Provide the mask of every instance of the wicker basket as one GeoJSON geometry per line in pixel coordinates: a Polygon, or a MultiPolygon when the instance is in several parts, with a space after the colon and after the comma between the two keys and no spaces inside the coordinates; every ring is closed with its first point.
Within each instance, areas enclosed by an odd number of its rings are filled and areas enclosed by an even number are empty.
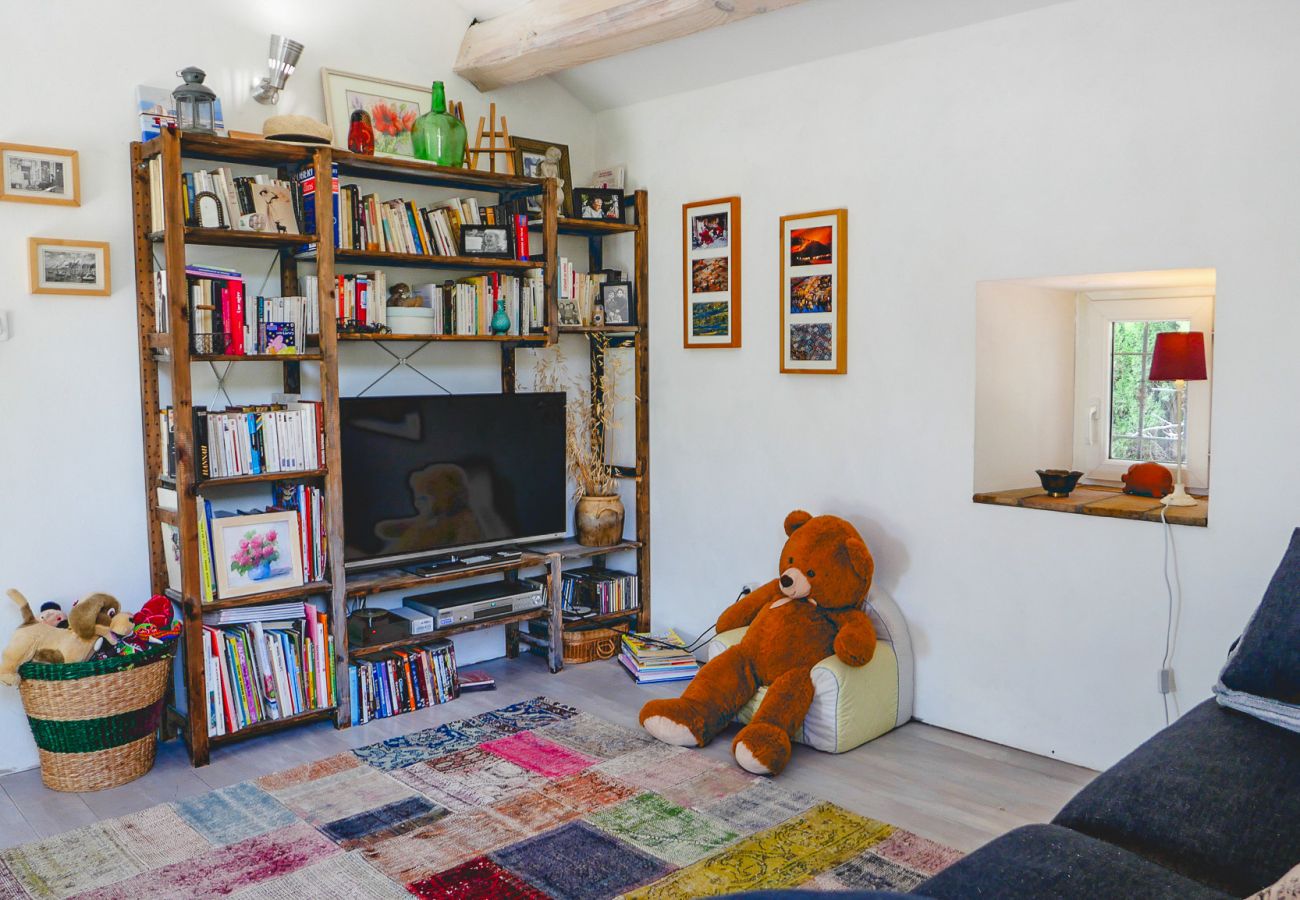
{"type": "Polygon", "coordinates": [[[629,630],[629,623],[620,623],[608,628],[604,627],[575,631],[566,629],[563,633],[563,660],[565,664],[578,664],[611,659],[618,655],[621,642],[621,636],[629,630]]]}
{"type": "Polygon", "coordinates": [[[50,664],[30,662],[19,668],[21,698],[39,751],[42,779],[47,787],[61,791],[97,791],[121,785],[142,776],[152,768],[172,655],[171,644],[134,655],[72,664],[50,664]]]}

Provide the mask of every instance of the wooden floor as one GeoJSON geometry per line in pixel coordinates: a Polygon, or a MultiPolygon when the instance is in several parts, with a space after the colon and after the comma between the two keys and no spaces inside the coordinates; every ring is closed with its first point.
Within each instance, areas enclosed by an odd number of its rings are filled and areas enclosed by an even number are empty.
{"type": "MultiPolygon", "coordinates": [[[[38,769],[0,777],[0,847],[7,847],[249,779],[370,743],[543,694],[614,722],[634,726],[639,708],[647,698],[677,695],[681,685],[636,687],[614,662],[573,666],[552,677],[539,657],[527,657],[512,661],[500,660],[482,665],[498,677],[497,691],[468,694],[451,703],[341,731],[324,722],[215,750],[209,767],[191,769],[182,744],[176,740],[160,747],[156,767],[142,779],[121,787],[96,793],[68,794],[50,791],[41,784],[38,769]]],[[[919,723],[912,723],[849,753],[834,756],[799,747],[780,784],[831,800],[854,811],[893,824],[966,851],[1023,823],[1047,821],[1095,772],[919,723]]],[[[700,751],[720,760],[729,759],[729,733],[700,751]]]]}

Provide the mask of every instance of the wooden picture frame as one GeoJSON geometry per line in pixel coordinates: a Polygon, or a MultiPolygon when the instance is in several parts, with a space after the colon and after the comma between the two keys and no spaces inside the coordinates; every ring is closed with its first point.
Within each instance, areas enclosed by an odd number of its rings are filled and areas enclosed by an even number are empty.
{"type": "Polygon", "coordinates": [[[217,582],[216,595],[218,599],[228,599],[301,586],[303,582],[302,554],[296,510],[280,510],[273,512],[245,515],[215,517],[211,520],[214,568],[217,582]],[[253,550],[241,546],[242,541],[252,542],[255,537],[263,548],[270,541],[277,556],[266,563],[267,572],[259,572],[248,555],[253,550]]]}
{"type": "Polygon", "coordinates": [[[847,371],[847,209],[840,208],[783,216],[780,220],[779,234],[781,258],[779,296],[781,321],[779,356],[781,373],[841,375],[847,371]]]}
{"type": "Polygon", "coordinates": [[[29,271],[29,289],[32,294],[78,296],[108,296],[112,293],[110,244],[102,242],[36,237],[28,239],[29,271]]]}
{"type": "MultiPolygon", "coordinates": [[[[570,154],[568,145],[516,136],[511,136],[513,166],[516,174],[533,178],[555,177],[557,181],[557,210],[560,217],[571,217],[575,214],[572,200],[574,188],[570,165],[570,154]],[[558,159],[547,159],[555,155],[550,151],[558,151],[558,159]],[[549,166],[554,166],[554,173],[548,174],[549,166]]],[[[527,209],[530,217],[541,215],[541,196],[534,195],[527,198],[527,209]]]]}
{"type": "Polygon", "coordinates": [[[404,159],[416,159],[411,139],[411,127],[419,116],[429,111],[431,100],[431,87],[409,84],[322,67],[321,71],[322,87],[327,123],[331,132],[333,147],[347,148],[351,114],[356,109],[363,109],[370,114],[375,134],[375,156],[404,159]]]}
{"type": "Polygon", "coordinates": [[[74,206],[80,206],[79,155],[75,150],[0,142],[0,200],[5,201],[74,206]]]}
{"type": "Polygon", "coordinates": [[[742,269],[741,198],[735,196],[683,204],[683,346],[688,349],[707,348],[738,348],[742,346],[742,269]]]}

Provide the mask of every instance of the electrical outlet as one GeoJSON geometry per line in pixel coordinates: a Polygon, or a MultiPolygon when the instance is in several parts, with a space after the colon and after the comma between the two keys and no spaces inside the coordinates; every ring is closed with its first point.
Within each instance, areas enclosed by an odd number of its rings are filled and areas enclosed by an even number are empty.
{"type": "Polygon", "coordinates": [[[10,339],[9,314],[9,310],[0,310],[0,341],[6,341],[10,339]]]}
{"type": "Polygon", "coordinates": [[[1174,671],[1172,668],[1158,670],[1158,691],[1162,694],[1168,694],[1173,693],[1176,688],[1175,686],[1174,671]]]}

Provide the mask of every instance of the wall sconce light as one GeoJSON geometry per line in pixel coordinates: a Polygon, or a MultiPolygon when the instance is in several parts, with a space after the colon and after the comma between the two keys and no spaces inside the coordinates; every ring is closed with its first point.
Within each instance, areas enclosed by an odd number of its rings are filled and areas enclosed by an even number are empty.
{"type": "Polygon", "coordinates": [[[269,75],[261,79],[253,88],[253,96],[260,104],[273,105],[278,102],[280,92],[285,86],[289,77],[293,74],[297,63],[304,48],[302,44],[279,35],[272,35],[268,55],[269,75]]]}

